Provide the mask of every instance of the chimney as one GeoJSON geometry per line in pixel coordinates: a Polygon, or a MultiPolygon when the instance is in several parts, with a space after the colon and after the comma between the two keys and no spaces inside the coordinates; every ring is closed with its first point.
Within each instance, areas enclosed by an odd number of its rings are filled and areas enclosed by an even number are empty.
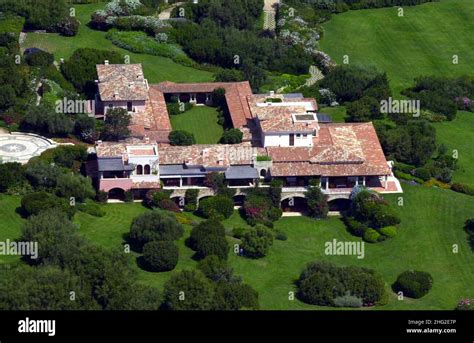
{"type": "Polygon", "coordinates": [[[202,156],[206,158],[207,158],[209,154],[209,150],[210,149],[206,148],[202,150],[202,156]]]}
{"type": "Polygon", "coordinates": [[[275,94],[275,92],[273,91],[268,92],[270,93],[270,96],[274,96],[275,94]]]}
{"type": "Polygon", "coordinates": [[[125,165],[128,165],[129,161],[129,158],[128,153],[123,153],[122,155],[122,159],[125,165]]]}
{"type": "Polygon", "coordinates": [[[145,137],[145,142],[148,143],[149,143],[149,139],[150,140],[148,136],[145,137]]]}

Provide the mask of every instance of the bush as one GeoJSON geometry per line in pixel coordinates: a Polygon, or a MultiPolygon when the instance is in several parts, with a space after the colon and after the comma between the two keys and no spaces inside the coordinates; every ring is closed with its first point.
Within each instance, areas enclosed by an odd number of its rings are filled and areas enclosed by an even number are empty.
{"type": "Polygon", "coordinates": [[[161,190],[151,190],[146,193],[145,198],[144,200],[146,205],[150,207],[158,207],[161,201],[165,199],[170,199],[170,194],[171,196],[172,191],[159,189],[161,190]]]}
{"type": "Polygon", "coordinates": [[[199,213],[206,218],[212,218],[216,216],[221,216],[224,218],[229,218],[232,214],[234,209],[234,205],[233,200],[224,196],[218,195],[216,196],[202,199],[199,203],[199,213]]]}
{"type": "Polygon", "coordinates": [[[169,241],[153,241],[146,243],[143,247],[143,262],[145,268],[150,271],[155,272],[162,272],[169,271],[173,270],[176,266],[178,262],[179,254],[179,249],[173,242],[169,241]]]}
{"type": "Polygon", "coordinates": [[[129,202],[129,203],[134,201],[134,197],[133,192],[132,190],[128,190],[124,192],[124,200],[125,202],[129,202]]]}
{"type": "Polygon", "coordinates": [[[450,186],[453,191],[465,194],[474,196],[474,187],[471,186],[466,184],[458,183],[454,183],[450,186]]]}
{"type": "Polygon", "coordinates": [[[69,201],[59,198],[53,194],[41,191],[42,192],[37,192],[28,194],[23,197],[21,201],[21,206],[26,216],[37,215],[46,210],[52,209],[56,209],[66,213],[71,219],[75,212],[75,207],[69,205],[69,201]]]}
{"type": "Polygon", "coordinates": [[[368,228],[364,233],[363,238],[366,242],[373,243],[378,242],[381,236],[376,230],[375,230],[371,228],[368,228]]]}
{"type": "Polygon", "coordinates": [[[97,217],[101,217],[105,216],[105,212],[100,205],[90,200],[88,200],[83,204],[79,204],[77,207],[79,211],[84,212],[90,215],[97,217]]]}
{"type": "Polygon", "coordinates": [[[183,235],[184,231],[183,226],[177,222],[175,215],[163,211],[156,210],[144,213],[135,218],[132,222],[129,235],[131,241],[138,246],[139,250],[142,250],[143,245],[151,241],[171,241],[179,239],[183,235]]]}
{"type": "Polygon", "coordinates": [[[366,225],[377,229],[383,227],[397,225],[401,222],[399,216],[393,207],[385,201],[376,193],[365,190],[361,190],[354,198],[351,204],[350,213],[351,216],[358,221],[366,225]]]}
{"type": "Polygon", "coordinates": [[[402,292],[404,296],[405,296],[417,299],[422,297],[428,293],[432,286],[433,280],[430,274],[426,272],[416,271],[406,271],[399,275],[396,281],[392,287],[395,292],[402,292]]]}
{"type": "Polygon", "coordinates": [[[98,191],[96,195],[96,198],[98,202],[103,203],[107,203],[108,199],[108,193],[104,191],[98,191]]]}
{"type": "Polygon", "coordinates": [[[185,210],[190,212],[194,212],[197,208],[198,199],[199,191],[198,189],[187,189],[185,193],[185,210]]]}
{"type": "Polygon", "coordinates": [[[361,298],[348,294],[346,294],[346,295],[334,298],[334,305],[337,307],[344,307],[357,308],[362,306],[363,302],[361,298]]]}
{"type": "Polygon", "coordinates": [[[206,277],[214,282],[218,282],[222,281],[225,282],[229,282],[236,281],[236,277],[233,276],[233,270],[227,264],[226,260],[221,259],[214,255],[210,255],[199,261],[197,268],[204,273],[206,277]]]}
{"type": "Polygon", "coordinates": [[[347,297],[356,297],[362,299],[362,305],[367,306],[372,306],[378,304],[382,304],[386,301],[385,284],[381,276],[374,271],[366,268],[354,267],[339,267],[331,263],[322,261],[316,261],[308,264],[301,274],[297,283],[298,287],[298,297],[303,301],[310,304],[328,306],[335,306],[338,298],[337,304],[340,305],[356,304],[355,299],[347,297]]]}
{"type": "Polygon", "coordinates": [[[275,234],[275,239],[278,240],[285,241],[287,240],[287,236],[284,232],[280,231],[277,231],[275,234]]]}
{"type": "Polygon", "coordinates": [[[228,310],[251,309],[255,310],[259,308],[258,293],[250,286],[246,284],[240,283],[233,283],[221,282],[217,284],[216,293],[216,298],[215,310],[228,310]]]}
{"type": "Polygon", "coordinates": [[[160,199],[162,200],[158,201],[157,207],[163,210],[172,212],[177,213],[181,212],[179,207],[173,200],[169,199],[160,199]]]}
{"type": "Polygon", "coordinates": [[[193,104],[189,103],[181,102],[173,103],[175,102],[171,103],[167,103],[167,108],[169,115],[178,115],[188,111],[193,108],[193,104]]]}
{"type": "Polygon", "coordinates": [[[175,130],[170,132],[169,137],[168,136],[171,145],[176,146],[187,146],[195,144],[195,139],[193,134],[183,130],[175,130]]]}
{"type": "Polygon", "coordinates": [[[68,16],[60,22],[59,22],[57,26],[57,30],[61,35],[66,36],[75,36],[77,33],[79,29],[80,24],[78,20],[76,18],[68,16]]]}
{"type": "Polygon", "coordinates": [[[396,236],[397,234],[397,227],[393,226],[386,226],[388,227],[384,227],[379,230],[380,233],[387,237],[389,237],[391,238],[396,236]]]}
{"type": "Polygon", "coordinates": [[[326,218],[329,210],[327,202],[327,195],[323,194],[320,188],[311,185],[305,193],[310,214],[311,217],[316,218],[326,218]]]}
{"type": "Polygon", "coordinates": [[[95,195],[95,191],[92,185],[92,182],[90,178],[80,175],[67,173],[69,174],[61,174],[57,179],[57,195],[63,197],[70,199],[70,198],[74,198],[76,202],[84,202],[87,198],[91,198],[95,195]]]}
{"type": "Polygon", "coordinates": [[[214,305],[215,290],[214,286],[200,271],[196,270],[188,271],[189,270],[184,270],[179,273],[172,275],[170,279],[165,283],[164,290],[164,304],[168,309],[175,310],[209,310],[213,309],[214,305]]]}
{"type": "Polygon", "coordinates": [[[241,248],[243,249],[244,255],[253,258],[257,258],[264,257],[268,252],[273,243],[274,236],[271,230],[262,225],[256,225],[255,227],[250,229],[246,232],[244,234],[241,240],[242,240],[241,248]]]}
{"type": "Polygon", "coordinates": [[[268,211],[268,219],[272,222],[274,222],[278,220],[282,217],[282,210],[279,208],[275,207],[271,207],[268,211]]]}
{"type": "Polygon", "coordinates": [[[40,50],[39,51],[33,52],[27,55],[25,59],[29,66],[35,66],[46,67],[50,65],[54,62],[54,56],[51,54],[47,52],[40,50]]]}
{"type": "Polygon", "coordinates": [[[196,252],[196,257],[201,259],[211,255],[214,255],[221,259],[226,260],[228,256],[229,246],[225,236],[225,229],[221,223],[216,220],[211,219],[203,222],[193,228],[190,235],[189,244],[196,252]]]}
{"type": "Polygon", "coordinates": [[[232,230],[232,234],[234,238],[241,239],[244,235],[248,228],[240,227],[234,227],[232,230]]]}
{"type": "Polygon", "coordinates": [[[414,171],[414,175],[424,181],[428,181],[431,177],[431,173],[430,172],[427,168],[421,167],[420,168],[416,168],[414,171]]]}
{"type": "Polygon", "coordinates": [[[242,142],[243,134],[241,130],[234,128],[230,128],[232,129],[225,130],[222,137],[221,136],[220,142],[224,144],[238,144],[242,142]]]}
{"type": "Polygon", "coordinates": [[[368,226],[356,220],[352,217],[344,217],[344,221],[349,231],[354,235],[360,237],[362,237],[367,229],[368,229],[368,226]]]}

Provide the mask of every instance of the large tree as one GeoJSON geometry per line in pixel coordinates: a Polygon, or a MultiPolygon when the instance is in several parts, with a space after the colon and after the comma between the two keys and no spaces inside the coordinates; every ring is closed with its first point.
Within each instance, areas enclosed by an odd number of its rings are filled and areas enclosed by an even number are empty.
{"type": "Polygon", "coordinates": [[[130,124],[131,118],[126,109],[120,108],[115,108],[107,110],[104,128],[102,133],[103,139],[108,140],[117,141],[129,137],[130,131],[128,127],[130,124]]]}

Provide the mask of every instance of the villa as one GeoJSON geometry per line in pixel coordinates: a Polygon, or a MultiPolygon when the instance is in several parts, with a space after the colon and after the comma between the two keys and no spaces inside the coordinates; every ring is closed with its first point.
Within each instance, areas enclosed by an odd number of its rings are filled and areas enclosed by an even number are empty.
{"type": "Polygon", "coordinates": [[[188,188],[200,189],[199,198],[212,195],[214,191],[205,186],[206,175],[214,172],[223,173],[228,186],[236,189],[236,203],[245,196],[245,188],[254,187],[257,183],[265,188],[265,181],[279,179],[283,181],[283,200],[295,197],[304,199],[304,193],[311,179],[318,179],[323,192],[328,195],[329,200],[348,199],[354,186],[362,185],[381,193],[402,193],[402,188],[392,172],[392,164],[386,160],[372,123],[331,123],[326,116],[319,114],[316,100],[305,98],[300,94],[253,94],[248,82],[228,82],[179,84],[170,82],[149,85],[142,72],[140,64],[114,65],[106,63],[97,67],[98,77],[98,92],[96,101],[103,114],[98,116],[104,117],[108,108],[121,107],[127,109],[131,116],[131,138],[123,142],[97,142],[95,149],[96,158],[88,170],[98,189],[109,193],[109,197],[119,197],[125,191],[132,190],[136,198],[142,197],[151,189],[170,189],[174,198],[182,197],[188,188]],[[212,92],[219,88],[225,89],[225,97],[233,127],[241,130],[245,134],[242,143],[233,145],[221,144],[182,146],[171,146],[167,138],[172,129],[165,102],[173,96],[184,102],[199,104],[212,104],[212,92]]]}

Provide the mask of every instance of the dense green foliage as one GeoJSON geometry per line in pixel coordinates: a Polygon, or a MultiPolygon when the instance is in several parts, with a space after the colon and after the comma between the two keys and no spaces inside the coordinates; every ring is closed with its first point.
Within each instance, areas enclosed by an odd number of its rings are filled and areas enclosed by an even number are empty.
{"type": "Polygon", "coordinates": [[[187,146],[195,144],[195,139],[193,134],[189,132],[182,130],[175,130],[170,132],[169,137],[170,144],[176,146],[187,146]]]}
{"type": "Polygon", "coordinates": [[[143,247],[143,263],[145,268],[150,271],[155,272],[163,272],[173,270],[176,266],[178,262],[179,254],[179,250],[177,246],[171,241],[153,241],[146,243],[143,247]]]}
{"type": "Polygon", "coordinates": [[[402,292],[404,296],[417,299],[422,297],[428,293],[431,288],[433,283],[433,279],[431,275],[427,272],[415,271],[405,271],[399,275],[396,281],[392,287],[395,292],[402,292]]]}
{"type": "Polygon", "coordinates": [[[323,194],[320,188],[316,186],[310,186],[305,194],[307,200],[308,208],[310,212],[310,216],[317,218],[325,218],[327,215],[329,210],[327,202],[327,195],[323,194]]]}
{"type": "Polygon", "coordinates": [[[115,108],[111,109],[108,109],[106,114],[104,126],[102,134],[103,138],[107,140],[117,141],[123,139],[127,138],[130,134],[129,126],[131,122],[131,118],[126,109],[122,108],[115,108]]]}
{"type": "Polygon", "coordinates": [[[228,218],[232,215],[233,211],[234,204],[232,199],[228,197],[221,195],[216,195],[218,196],[209,197],[202,199],[199,203],[199,213],[206,218],[217,218],[221,217],[224,218],[228,218]]]}
{"type": "Polygon", "coordinates": [[[229,245],[226,239],[224,226],[218,221],[213,219],[202,222],[193,228],[189,240],[189,244],[192,249],[196,251],[196,258],[202,259],[208,256],[214,255],[221,259],[226,260],[228,257],[229,249],[229,245]]]}
{"type": "Polygon", "coordinates": [[[302,301],[312,304],[327,306],[336,306],[335,299],[347,295],[351,295],[361,299],[364,306],[372,306],[382,304],[386,301],[385,287],[383,279],[374,271],[370,269],[357,267],[339,267],[331,263],[322,261],[316,261],[308,264],[301,274],[298,283],[298,295],[302,301]]]}
{"type": "Polygon", "coordinates": [[[244,255],[253,258],[260,258],[265,256],[268,252],[270,248],[273,244],[274,236],[273,232],[268,228],[262,225],[258,224],[248,230],[243,234],[241,246],[244,255]]]}

